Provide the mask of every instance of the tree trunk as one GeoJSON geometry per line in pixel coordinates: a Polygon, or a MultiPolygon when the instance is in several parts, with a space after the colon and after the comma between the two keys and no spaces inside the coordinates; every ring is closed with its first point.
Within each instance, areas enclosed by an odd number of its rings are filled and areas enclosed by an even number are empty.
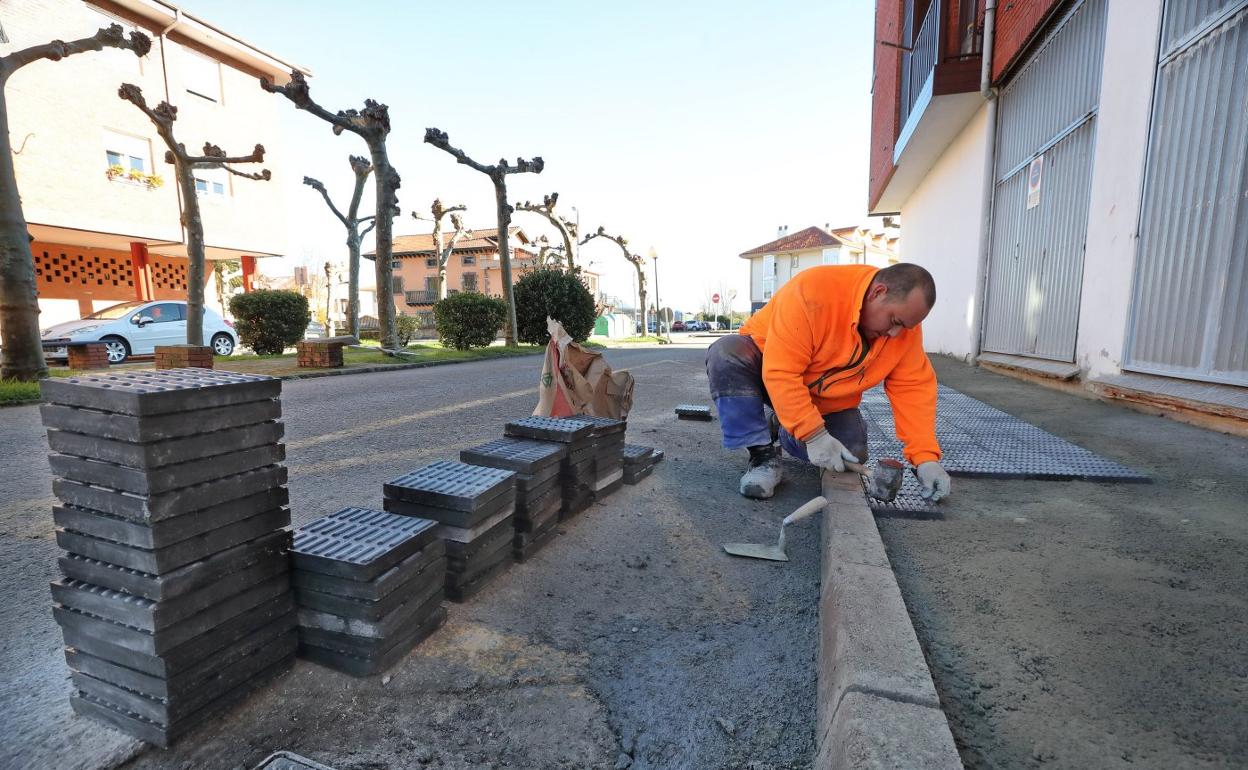
{"type": "Polygon", "coordinates": [[[204,345],[203,326],[205,263],[203,225],[197,192],[195,187],[192,166],[175,159],[175,174],[184,199],[183,224],[186,234],[188,260],[187,275],[187,295],[186,342],[190,345],[204,345]]]}
{"type": "Polygon", "coordinates": [[[447,265],[449,261],[449,254],[444,254],[444,249],[440,216],[434,215],[433,238],[436,260],[438,265],[437,278],[437,300],[445,299],[448,295],[448,291],[446,278],[447,274],[447,265]]]}
{"type": "Polygon", "coordinates": [[[2,357],[0,361],[0,377],[31,382],[48,375],[41,345],[36,277],[27,225],[22,210],[12,153],[9,147],[9,129],[7,121],[7,106],[4,94],[5,79],[0,80],[0,138],[5,143],[0,154],[0,330],[2,334],[2,357]]]}
{"type": "Polygon", "coordinates": [[[392,271],[393,247],[393,224],[394,212],[397,207],[397,185],[394,179],[397,175],[389,163],[386,147],[383,141],[368,142],[374,170],[376,197],[376,233],[375,270],[378,298],[377,304],[382,348],[392,350],[399,349],[396,326],[392,271]]]}
{"type": "Polygon", "coordinates": [[[361,240],[356,232],[350,232],[347,241],[349,253],[349,269],[348,292],[347,319],[349,334],[359,340],[359,272],[361,245],[361,240]]]}
{"type": "MultiPolygon", "coordinates": [[[[641,310],[642,324],[642,328],[641,335],[645,337],[648,333],[648,312],[646,306],[646,298],[645,275],[640,260],[634,262],[634,266],[637,272],[638,282],[639,306],[641,310]]],[[[658,326],[656,322],[656,334],[658,326]]]]}
{"type": "Polygon", "coordinates": [[[505,334],[505,345],[516,346],[517,322],[511,276],[511,266],[509,246],[509,227],[511,219],[512,209],[507,201],[505,177],[500,174],[493,179],[496,190],[498,229],[498,244],[501,267],[501,279],[503,283],[503,293],[507,309],[507,328],[505,334]]]}

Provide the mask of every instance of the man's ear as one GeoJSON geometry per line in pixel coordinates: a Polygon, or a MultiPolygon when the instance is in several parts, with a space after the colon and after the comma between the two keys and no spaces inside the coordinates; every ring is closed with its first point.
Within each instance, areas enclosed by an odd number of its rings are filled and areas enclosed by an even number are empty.
{"type": "Polygon", "coordinates": [[[882,283],[873,283],[869,288],[866,297],[868,301],[874,300],[884,297],[888,291],[887,286],[882,283]]]}

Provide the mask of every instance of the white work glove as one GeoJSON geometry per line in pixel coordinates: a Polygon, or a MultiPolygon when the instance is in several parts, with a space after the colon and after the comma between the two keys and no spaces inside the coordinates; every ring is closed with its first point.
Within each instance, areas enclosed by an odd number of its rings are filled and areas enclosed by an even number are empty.
{"type": "Polygon", "coordinates": [[[846,469],[844,464],[846,460],[856,463],[860,460],[835,438],[828,433],[825,429],[821,429],[818,433],[806,440],[805,445],[809,461],[816,466],[843,473],[846,469]]]}
{"type": "Polygon", "coordinates": [[[951,490],[951,479],[949,475],[937,461],[929,461],[919,464],[916,470],[918,478],[922,486],[921,497],[932,502],[936,502],[948,496],[951,490]]]}

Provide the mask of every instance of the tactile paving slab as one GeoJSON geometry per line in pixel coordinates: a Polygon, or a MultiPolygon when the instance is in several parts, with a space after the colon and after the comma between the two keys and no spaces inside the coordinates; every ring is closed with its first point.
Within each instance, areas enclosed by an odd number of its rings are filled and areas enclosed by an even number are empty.
{"type": "Polygon", "coordinates": [[[276,420],[281,417],[281,402],[275,398],[162,415],[140,417],[60,404],[43,403],[40,407],[44,427],[90,435],[118,441],[145,443],[181,438],[212,431],[216,431],[276,420]]]}
{"type": "Polygon", "coordinates": [[[59,478],[53,479],[53,493],[64,503],[98,511],[141,523],[153,523],[199,511],[286,484],[288,472],[284,465],[273,465],[158,495],[145,496],[124,492],[105,486],[77,482],[59,478]]]}
{"type": "Polygon", "coordinates": [[[412,574],[417,574],[436,562],[444,559],[446,551],[444,541],[436,539],[423,548],[372,580],[359,581],[298,569],[291,572],[292,583],[297,590],[301,589],[320,592],[362,601],[380,601],[405,584],[412,574]]]}
{"type": "Polygon", "coordinates": [[[316,611],[336,615],[342,618],[378,622],[396,609],[411,595],[420,593],[432,585],[441,585],[445,582],[446,560],[442,557],[416,570],[409,570],[402,583],[378,600],[364,600],[298,587],[294,588],[297,605],[316,611]]]}
{"type": "Polygon", "coordinates": [[[437,461],[415,471],[396,478],[384,485],[384,493],[386,497],[413,503],[420,503],[466,511],[476,511],[484,502],[515,488],[515,472],[506,470],[451,461],[437,461]]]}
{"type": "Polygon", "coordinates": [[[572,443],[591,438],[593,430],[593,424],[580,419],[532,416],[509,422],[505,426],[505,435],[566,443],[572,443]]]}
{"type": "Polygon", "coordinates": [[[350,506],[301,527],[295,533],[291,553],[294,568],[361,581],[373,580],[424,547],[436,538],[437,523],[431,520],[350,506]]]}
{"type": "Polygon", "coordinates": [[[202,433],[197,435],[145,443],[125,442],[57,429],[47,429],[49,447],[59,453],[146,470],[205,459],[232,452],[277,443],[284,436],[284,423],[273,421],[202,433]]]}
{"type": "Polygon", "coordinates": [[[335,769],[294,753],[286,751],[279,751],[269,756],[252,770],[333,770],[335,769]]]}
{"type": "Polygon", "coordinates": [[[707,421],[711,421],[713,417],[709,406],[704,405],[682,404],[675,407],[675,412],[679,419],[707,421]]]}
{"type": "MultiPolygon", "coordinates": [[[[943,451],[942,464],[951,475],[992,478],[1149,482],[1148,476],[1076,445],[1042,429],[946,386],[938,386],[937,437],[943,451]]],[[[860,410],[867,422],[870,450],[874,457],[901,455],[902,444],[896,438],[891,408],[882,387],[864,392],[860,410]]]]}
{"type": "Polygon", "coordinates": [[[51,403],[138,416],[156,415],[218,407],[279,397],[281,380],[264,375],[244,374],[197,368],[152,371],[135,370],[62,378],[51,378],[41,381],[41,392],[44,400],[51,403]]]}
{"type": "Polygon", "coordinates": [[[517,494],[512,490],[508,490],[487,500],[474,510],[466,511],[423,503],[408,502],[387,497],[382,500],[385,511],[406,516],[414,516],[433,520],[444,525],[460,528],[472,528],[504,511],[516,507],[517,494]]]}
{"type": "Polygon", "coordinates": [[[519,474],[535,475],[539,470],[556,465],[567,453],[566,447],[559,443],[512,437],[503,437],[480,445],[460,451],[460,460],[465,463],[515,471],[519,474]]]}
{"type": "Polygon", "coordinates": [[[604,437],[622,433],[626,430],[627,421],[613,418],[590,415],[576,415],[566,419],[588,422],[595,427],[593,432],[595,436],[604,437]]]}
{"type": "Polygon", "coordinates": [[[300,657],[353,676],[362,677],[380,674],[391,667],[404,657],[417,645],[444,625],[448,614],[445,607],[440,606],[443,598],[440,593],[428,604],[433,607],[425,616],[418,613],[414,618],[417,622],[411,625],[409,630],[397,632],[398,639],[387,646],[368,655],[360,655],[323,645],[319,639],[306,639],[302,636],[299,651],[300,657]]]}
{"type": "Polygon", "coordinates": [[[63,479],[105,487],[142,496],[156,496],[184,488],[202,484],[281,462],[286,458],[283,444],[267,444],[261,446],[148,470],[129,467],[112,463],[61,454],[49,454],[49,462],[53,472],[63,479]]]}

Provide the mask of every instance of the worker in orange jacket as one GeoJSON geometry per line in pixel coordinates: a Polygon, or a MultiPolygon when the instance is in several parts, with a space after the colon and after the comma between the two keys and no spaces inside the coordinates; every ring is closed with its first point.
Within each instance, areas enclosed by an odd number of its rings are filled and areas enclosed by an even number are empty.
{"type": "Polygon", "coordinates": [[[950,494],[950,475],[940,466],[941,451],[935,435],[937,384],[934,371],[923,349],[920,325],[936,301],[933,277],[923,267],[903,263],[880,269],[865,265],[823,266],[806,269],[788,281],[762,309],[750,318],[737,335],[722,336],[707,351],[707,370],[726,448],[748,448],[750,458],[739,492],[750,498],[771,498],[782,477],[776,440],[792,455],[829,470],[845,471],[845,461],[864,462],[867,458],[866,425],[857,408],[863,392],[882,382],[894,413],[896,431],[922,485],[922,496],[935,502],[950,494]],[[774,422],[766,414],[766,405],[774,409],[774,422]]]}

